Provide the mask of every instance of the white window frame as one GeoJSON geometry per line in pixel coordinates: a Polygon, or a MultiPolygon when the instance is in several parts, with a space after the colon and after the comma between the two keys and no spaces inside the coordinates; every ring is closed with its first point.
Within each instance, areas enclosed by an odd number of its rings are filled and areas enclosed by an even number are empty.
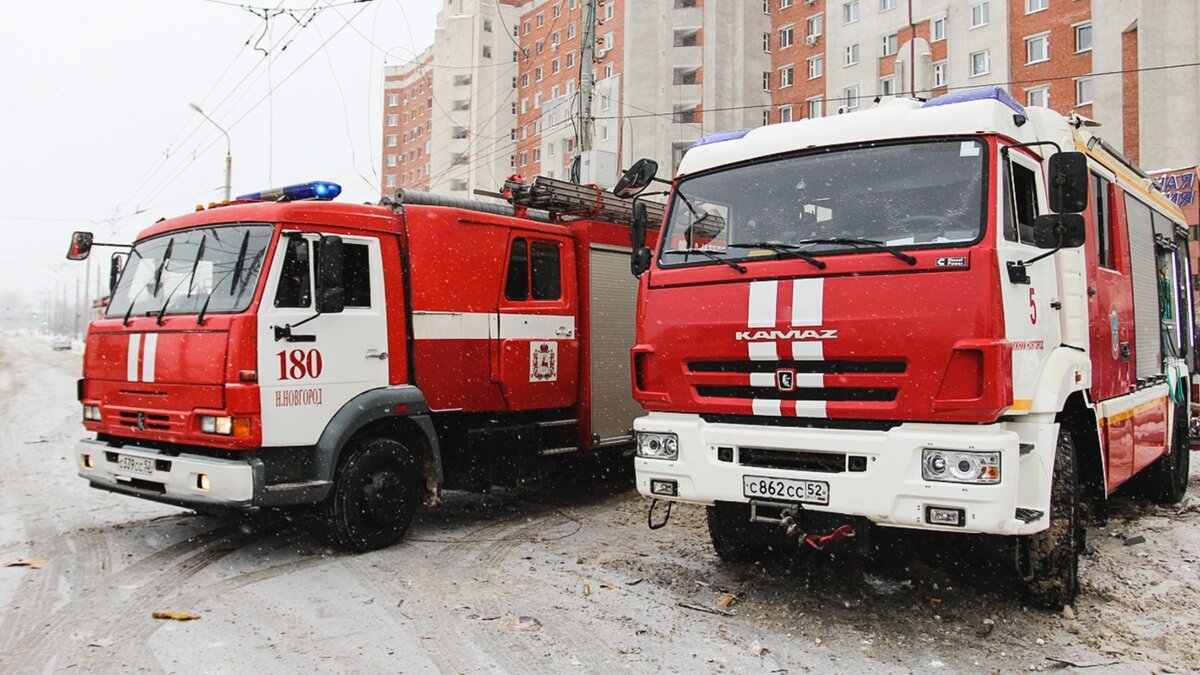
{"type": "Polygon", "coordinates": [[[771,90],[770,79],[771,81],[771,73],[768,71],[764,71],[762,74],[762,90],[768,92],[771,90]]]}
{"type": "Polygon", "coordinates": [[[889,76],[880,79],[878,92],[880,96],[895,96],[897,92],[897,78],[894,76],[889,76]]]}
{"type": "Polygon", "coordinates": [[[990,49],[984,49],[969,54],[969,77],[973,78],[990,74],[990,49]],[[982,56],[982,69],[977,71],[976,68],[976,56],[982,56]]]}
{"type": "Polygon", "coordinates": [[[860,63],[860,48],[859,43],[851,43],[853,44],[846,45],[843,51],[844,58],[843,61],[843,67],[850,67],[860,63]]]}
{"type": "Polygon", "coordinates": [[[823,57],[822,53],[807,59],[808,67],[808,79],[811,80],[816,79],[823,76],[824,72],[823,61],[823,57]]]}
{"type": "Polygon", "coordinates": [[[989,2],[986,0],[970,4],[971,23],[970,28],[973,29],[988,25],[990,18],[990,13],[989,2]]]}
{"type": "Polygon", "coordinates": [[[859,107],[861,100],[860,88],[858,84],[854,84],[843,89],[843,97],[844,105],[847,110],[853,110],[859,107]]]}
{"type": "Polygon", "coordinates": [[[779,49],[781,50],[791,47],[794,43],[794,24],[790,24],[779,29],[779,49]]]}
{"type": "Polygon", "coordinates": [[[1076,102],[1077,106],[1091,105],[1094,101],[1094,78],[1090,77],[1075,78],[1076,102]],[[1087,91],[1085,95],[1085,87],[1087,91]]]}
{"type": "Polygon", "coordinates": [[[823,33],[823,15],[821,12],[810,17],[806,21],[806,30],[809,37],[820,37],[823,33]]]}
{"type": "Polygon", "coordinates": [[[1045,107],[1049,107],[1050,95],[1050,88],[1048,84],[1043,86],[1033,87],[1026,90],[1026,105],[1030,106],[1045,107]]]}
{"type": "Polygon", "coordinates": [[[1050,34],[1048,31],[1025,38],[1026,65],[1030,65],[1049,61],[1050,57],[1050,47],[1049,42],[1050,34]],[[1040,44],[1040,54],[1034,57],[1035,46],[1040,44]]]}
{"type": "Polygon", "coordinates": [[[898,33],[894,32],[882,37],[881,44],[882,56],[889,56],[895,54],[898,50],[898,33]]]}
{"type": "Polygon", "coordinates": [[[780,0],[780,9],[787,9],[791,7],[793,3],[793,0],[780,0]]]}
{"type": "Polygon", "coordinates": [[[896,0],[880,0],[879,4],[880,6],[879,12],[883,12],[893,10],[896,8],[897,4],[896,0]]]}
{"type": "Polygon", "coordinates": [[[1075,53],[1091,52],[1093,48],[1094,32],[1091,21],[1083,23],[1077,24],[1073,26],[1074,34],[1075,53]],[[1087,44],[1085,47],[1081,47],[1081,36],[1085,30],[1087,44]]]}
{"type": "Polygon", "coordinates": [[[789,64],[778,69],[779,73],[779,90],[793,86],[794,82],[794,64],[789,64]]]}
{"type": "Polygon", "coordinates": [[[947,26],[947,16],[941,16],[931,20],[931,42],[938,42],[946,40],[947,26]]]}
{"type": "Polygon", "coordinates": [[[942,60],[932,64],[933,72],[933,88],[947,86],[948,80],[948,61],[942,60]]]}
{"type": "Polygon", "coordinates": [[[851,24],[860,20],[861,14],[860,0],[849,0],[843,3],[842,9],[843,19],[843,24],[851,24]]]}
{"type": "Polygon", "coordinates": [[[765,53],[770,53],[771,49],[770,50],[771,35],[770,31],[763,34],[762,45],[762,51],[765,53]]]}
{"type": "Polygon", "coordinates": [[[1042,11],[1049,10],[1049,0],[1025,0],[1025,14],[1030,14],[1042,11]]]}
{"type": "Polygon", "coordinates": [[[789,104],[787,105],[782,105],[778,107],[779,119],[780,124],[781,123],[793,122],[793,106],[789,104]]]}
{"type": "Polygon", "coordinates": [[[824,116],[824,109],[823,100],[819,97],[815,97],[806,100],[806,105],[809,118],[818,118],[824,116]]]}

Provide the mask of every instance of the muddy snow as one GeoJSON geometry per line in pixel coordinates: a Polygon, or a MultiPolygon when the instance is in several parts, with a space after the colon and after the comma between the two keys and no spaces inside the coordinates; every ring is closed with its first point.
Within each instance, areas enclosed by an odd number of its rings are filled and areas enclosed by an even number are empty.
{"type": "Polygon", "coordinates": [[[1060,614],[1025,607],[997,549],[973,538],[881,535],[868,562],[840,553],[803,552],[749,566],[723,565],[710,548],[702,508],[676,507],[667,528],[650,532],[646,525],[647,503],[634,492],[628,468],[576,468],[541,485],[480,495],[451,493],[443,506],[421,511],[405,542],[386,550],[356,555],[333,550],[298,524],[278,517],[232,522],[91,489],[75,473],[71,441],[83,435],[75,395],[79,353],[52,351],[48,342],[33,337],[1,336],[0,346],[0,615],[0,672],[444,672],[448,673],[677,672],[1009,672],[1065,669],[1091,673],[1200,672],[1200,456],[1195,456],[1188,502],[1170,509],[1116,496],[1106,526],[1089,528],[1080,599],[1060,614]]]}

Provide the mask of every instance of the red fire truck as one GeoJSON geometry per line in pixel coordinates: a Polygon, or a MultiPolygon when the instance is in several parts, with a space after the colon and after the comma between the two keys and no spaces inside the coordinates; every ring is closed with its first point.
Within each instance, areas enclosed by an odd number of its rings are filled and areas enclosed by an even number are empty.
{"type": "MultiPolygon", "coordinates": [[[[632,342],[635,283],[628,275],[629,203],[597,189],[540,178],[507,184],[513,206],[403,191],[379,206],[331,202],[341,188],[321,181],[241,197],[232,203],[155,223],[136,238],[102,318],[89,325],[79,394],[85,428],[96,436],[79,441],[75,454],[80,474],[96,488],[201,510],[246,509],[314,505],[334,542],[359,551],[391,545],[403,536],[420,501],[435,502],[441,488],[479,489],[535,478],[554,458],[630,446],[637,405],[630,398],[626,355],[632,342]]],[[[76,233],[69,258],[85,258],[93,243],[90,233],[76,233]]]]}
{"type": "MultiPolygon", "coordinates": [[[[1074,599],[1085,513],[1099,513],[1108,494],[1134,480],[1153,498],[1169,503],[1183,497],[1188,481],[1188,386],[1194,332],[1186,233],[1179,212],[1134,165],[1088,129],[1089,120],[1020,105],[1000,88],[955,93],[926,101],[894,100],[865,111],[712,136],[693,145],[679,164],[655,253],[638,239],[648,220],[634,222],[634,267],[640,278],[636,343],[632,351],[635,397],[649,413],[635,421],[639,492],[662,501],[706,504],[713,548],[726,561],[753,557],[784,540],[815,548],[853,533],[860,541],[874,526],[1003,536],[1033,602],[1058,607],[1074,599]]],[[[650,181],[656,167],[643,163],[628,171],[617,193],[628,195],[650,181]]]]}

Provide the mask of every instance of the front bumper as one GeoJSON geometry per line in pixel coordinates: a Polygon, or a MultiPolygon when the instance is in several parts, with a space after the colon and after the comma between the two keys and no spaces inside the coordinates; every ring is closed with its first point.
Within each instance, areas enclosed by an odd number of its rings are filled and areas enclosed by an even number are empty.
{"type": "Polygon", "coordinates": [[[1047,529],[1051,479],[1058,427],[1055,423],[1005,422],[983,425],[907,423],[885,430],[786,427],[752,424],[707,422],[696,414],[652,413],[635,420],[635,431],[678,434],[679,456],[674,461],[636,457],[637,490],[646,497],[665,498],[650,491],[651,480],[675,482],[678,501],[709,505],[717,501],[746,503],[752,500],[743,493],[743,476],[828,482],[828,505],[804,504],[804,509],[862,517],[879,525],[920,529],[1013,535],[1031,533],[1047,529]],[[984,485],[925,481],[921,474],[921,455],[924,448],[1001,453],[1001,483],[984,485]],[[854,457],[854,470],[836,468],[838,462],[821,462],[823,470],[801,470],[742,464],[741,448],[752,448],[779,457],[794,453],[824,459],[839,455],[854,457]],[[928,509],[961,510],[962,522],[953,526],[932,522],[928,509]]]}
{"type": "Polygon", "coordinates": [[[75,454],[80,476],[89,480],[93,487],[175,505],[244,508],[252,506],[264,480],[264,470],[261,461],[253,459],[241,460],[222,459],[190,454],[168,455],[155,449],[126,444],[119,447],[93,439],[82,439],[76,444],[75,454]],[[150,471],[136,471],[120,466],[121,457],[146,460],[155,466],[150,471]]]}

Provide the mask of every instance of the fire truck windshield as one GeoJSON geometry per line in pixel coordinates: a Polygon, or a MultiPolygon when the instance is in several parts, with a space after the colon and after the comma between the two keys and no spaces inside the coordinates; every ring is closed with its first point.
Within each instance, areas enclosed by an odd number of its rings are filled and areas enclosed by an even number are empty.
{"type": "Polygon", "coordinates": [[[718,264],[709,253],[718,251],[722,261],[795,257],[797,251],[817,256],[835,253],[868,253],[920,247],[963,246],[980,240],[985,223],[984,208],[988,166],[987,145],[976,138],[955,138],[825,149],[742,164],[682,179],[673,197],[659,265],[663,267],[718,264]]]}
{"type": "Polygon", "coordinates": [[[264,224],[240,224],[201,228],[165,234],[139,242],[134,246],[106,311],[106,317],[118,317],[234,312],[245,310],[251,303],[272,234],[273,226],[264,224]]]}

